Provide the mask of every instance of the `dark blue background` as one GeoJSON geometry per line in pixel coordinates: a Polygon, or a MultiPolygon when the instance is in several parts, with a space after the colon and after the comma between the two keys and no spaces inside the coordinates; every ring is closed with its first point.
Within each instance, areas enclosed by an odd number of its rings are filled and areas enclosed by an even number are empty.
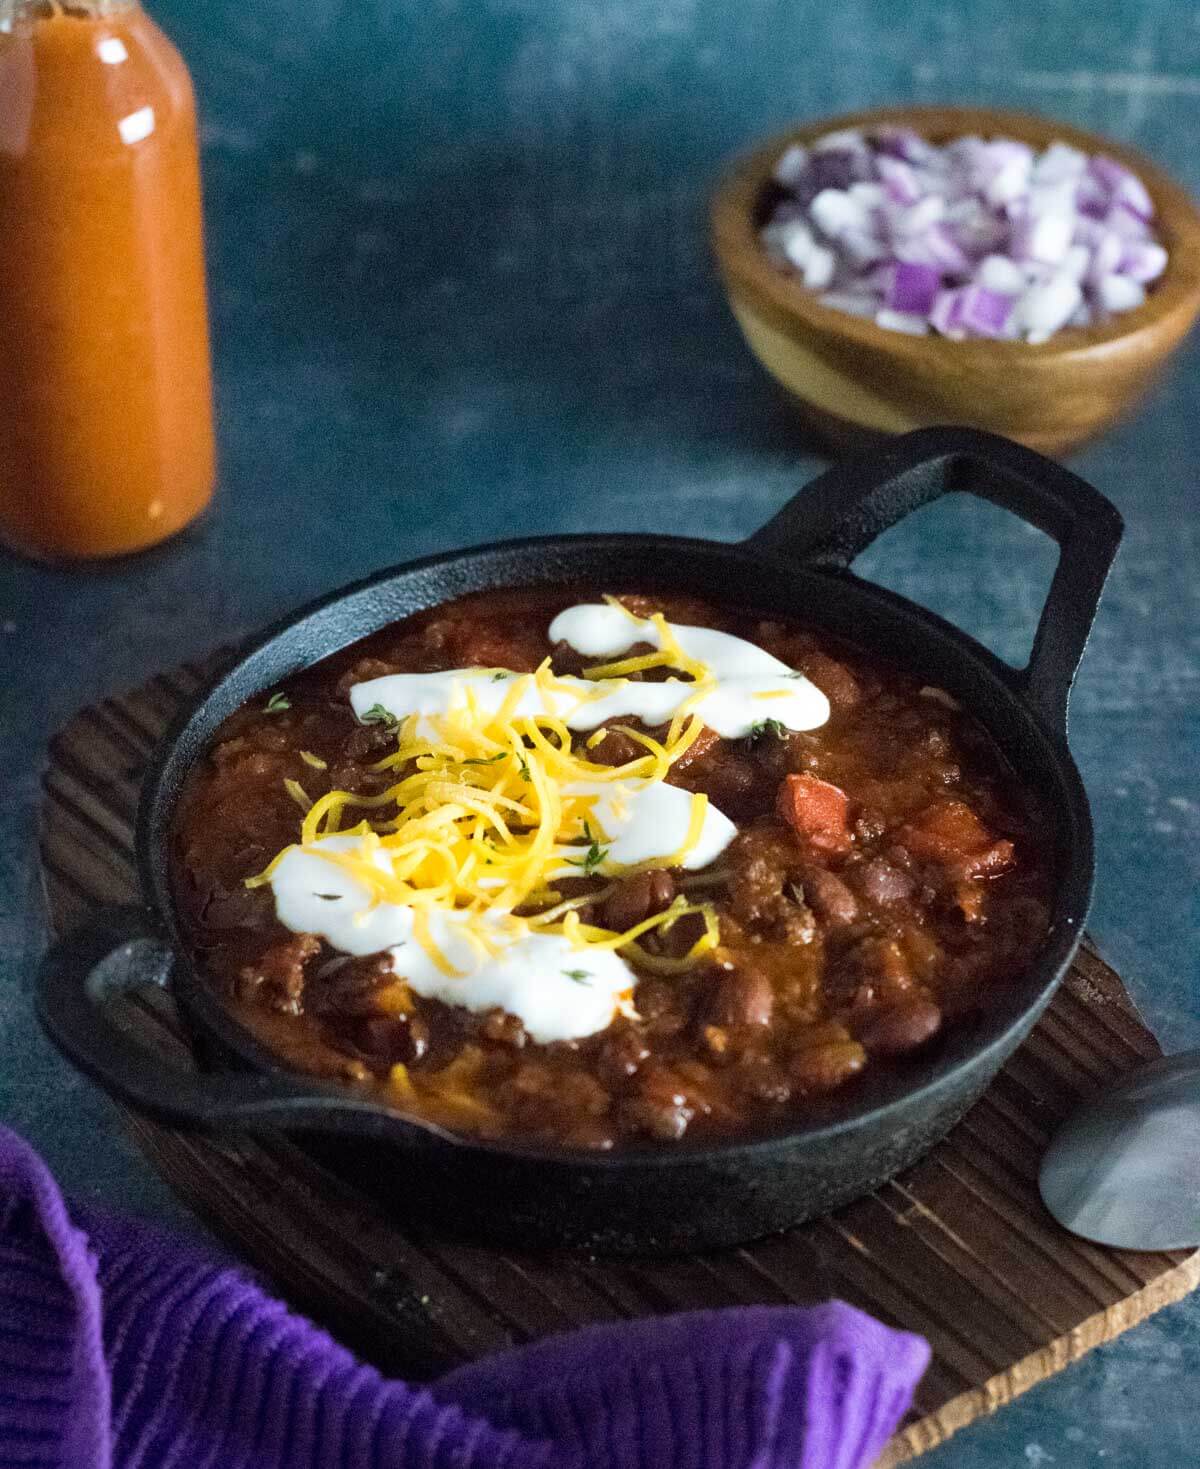
{"type": "MultiPolygon", "coordinates": [[[[46,935],[33,860],[33,821],[46,736],[78,706],[242,633],[344,580],[421,553],[532,531],[678,529],[728,539],[749,533],[819,466],[782,404],[743,348],[724,308],[705,245],[704,204],[721,158],[793,118],[891,100],[990,102],[1034,108],[1141,145],[1200,194],[1200,12],[1169,0],[939,0],[839,0],[161,0],[153,9],[185,51],[201,93],[223,483],[215,513],[169,548],[120,567],[66,573],[0,559],[0,768],[8,792],[0,837],[0,1111],[41,1147],[74,1193],[181,1220],[182,1215],[125,1140],[110,1105],[58,1063],[32,1028],[28,984],[46,935]]],[[[1125,513],[1129,534],[1074,700],[1073,742],[1095,804],[1102,867],[1094,931],[1169,1049],[1200,1044],[1196,939],[1200,833],[1196,487],[1200,353],[1193,343],[1138,417],[1075,462],[1125,513]]],[[[1062,1469],[1175,1469],[1193,1461],[1200,1428],[1200,1303],[1173,1307],[928,1457],[931,1469],[1053,1464],[1062,1469]]],[[[956,503],[924,514],[863,558],[870,573],[960,620],[1010,657],[1024,649],[1053,560],[1048,543],[999,512],[956,503]]]]}

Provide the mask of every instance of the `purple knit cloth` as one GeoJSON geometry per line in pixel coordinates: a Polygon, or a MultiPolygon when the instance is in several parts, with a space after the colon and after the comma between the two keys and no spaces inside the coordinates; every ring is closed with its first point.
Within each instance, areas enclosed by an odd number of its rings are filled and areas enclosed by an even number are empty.
{"type": "Polygon", "coordinates": [[[387,1380],[267,1294],[243,1273],[144,1226],[96,1219],[85,1233],[73,1220],[49,1170],[21,1138],[0,1127],[0,1469],[594,1469],[867,1469],[907,1408],[930,1354],[926,1343],[836,1302],[812,1310],[756,1306],[588,1328],[460,1368],[426,1388],[387,1380]]]}

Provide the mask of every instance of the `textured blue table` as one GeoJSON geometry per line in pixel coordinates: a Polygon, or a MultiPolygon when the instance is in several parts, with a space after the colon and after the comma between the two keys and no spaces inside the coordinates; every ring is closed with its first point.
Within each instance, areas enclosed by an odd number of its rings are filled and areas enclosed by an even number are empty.
{"type": "MultiPolygon", "coordinates": [[[[224,474],[216,512],[173,545],[135,562],[87,571],[52,571],[0,558],[0,768],[9,787],[0,842],[0,1113],[36,1141],[74,1193],[184,1222],[180,1211],[125,1141],[110,1105],[60,1064],[31,1026],[29,976],[46,937],[33,859],[33,825],[46,738],[77,706],[238,635],[339,582],[417,554],[532,531],[676,529],[731,539],[748,533],[820,466],[726,318],[704,242],[703,205],[720,158],[791,117],[898,99],[1002,103],[1037,108],[1140,144],[1200,193],[1200,16],[1168,0],[1007,0],[845,0],[837,6],[770,0],[165,0],[155,10],[188,55],[202,97],[213,305],[224,474]]],[[[1195,468],[1200,455],[1200,343],[1192,345],[1137,419],[1079,458],[1077,466],[1122,507],[1130,531],[1074,701],[1073,742],[1096,806],[1102,874],[1093,930],[1168,1049],[1200,1044],[1196,903],[1200,884],[1200,623],[1195,468]]],[[[1176,1469],[1195,1460],[1200,1427],[1200,1300],[1165,1312],[928,1457],[931,1469],[1054,1464],[1060,1469],[1176,1469]]],[[[1047,542],[997,511],[951,504],[923,514],[863,558],[868,572],[964,623],[1007,656],[1022,653],[1053,560],[1047,542]]]]}

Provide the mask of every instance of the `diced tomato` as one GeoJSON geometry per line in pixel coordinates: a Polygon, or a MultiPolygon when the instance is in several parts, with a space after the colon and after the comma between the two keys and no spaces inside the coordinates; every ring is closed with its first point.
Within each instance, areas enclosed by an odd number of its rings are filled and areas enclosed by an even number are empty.
{"type": "Polygon", "coordinates": [[[1014,852],[1011,841],[995,839],[971,808],[961,801],[949,800],[935,803],[897,833],[897,840],[915,857],[947,867],[958,877],[966,878],[993,875],[1011,864],[1014,852]]]}
{"type": "Polygon", "coordinates": [[[777,814],[798,834],[819,850],[844,851],[851,845],[848,821],[849,799],[841,789],[808,773],[788,774],[777,793],[777,814]]]}

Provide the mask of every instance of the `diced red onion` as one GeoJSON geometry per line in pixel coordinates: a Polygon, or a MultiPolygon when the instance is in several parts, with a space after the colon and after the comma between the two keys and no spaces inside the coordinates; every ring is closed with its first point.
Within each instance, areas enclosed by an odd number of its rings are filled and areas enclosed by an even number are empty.
{"type": "Polygon", "coordinates": [[[847,192],[851,198],[868,211],[874,211],[882,205],[886,197],[886,190],[882,184],[875,182],[859,182],[851,185],[847,192]]]}
{"type": "Polygon", "coordinates": [[[1033,166],[1032,173],[1035,182],[1047,182],[1068,179],[1078,181],[1087,169],[1088,157],[1082,151],[1062,142],[1054,142],[1038,157],[1033,166]]]}
{"type": "Polygon", "coordinates": [[[1134,309],[1144,303],[1145,297],[1145,289],[1140,283],[1128,277],[1119,275],[1109,275],[1099,281],[1096,288],[1096,294],[1100,304],[1107,312],[1118,313],[1134,309]]]}
{"type": "Polygon", "coordinates": [[[787,148],[776,163],[773,175],[776,181],[786,187],[795,184],[802,177],[809,165],[810,157],[809,150],[799,144],[793,144],[787,148]]]}
{"type": "Polygon", "coordinates": [[[823,135],[811,145],[814,153],[822,153],[832,151],[840,151],[870,154],[871,148],[861,130],[850,128],[823,135]]]}
{"type": "Polygon", "coordinates": [[[1076,281],[1084,281],[1088,274],[1092,261],[1092,253],[1086,246],[1077,244],[1070,246],[1063,258],[1061,266],[1062,271],[1076,281]]]}
{"type": "Polygon", "coordinates": [[[1017,309],[1018,327],[1024,330],[1030,343],[1045,341],[1066,324],[1082,300],[1082,290],[1077,282],[1062,274],[1056,274],[1045,282],[1031,285],[1020,299],[1017,309]]]}
{"type": "Polygon", "coordinates": [[[929,328],[945,336],[1044,341],[1064,326],[1085,327],[1137,306],[1168,265],[1167,251],[1152,233],[1153,203],[1140,179],[1113,158],[1089,156],[1062,141],[1038,152],[1018,140],[967,135],[936,147],[910,128],[886,127],[869,134],[850,128],[784,151],[773,173],[782,196],[761,231],[762,246],[777,267],[794,273],[828,305],[894,330],[923,334],[929,328]]]}
{"type": "Polygon", "coordinates": [[[781,239],[780,244],[783,255],[797,270],[804,271],[815,247],[815,243],[811,231],[804,225],[792,225],[781,239]]]}
{"type": "Polygon", "coordinates": [[[810,251],[803,269],[803,278],[805,286],[813,290],[822,290],[832,282],[836,268],[836,258],[832,250],[815,244],[810,251]]]}
{"type": "Polygon", "coordinates": [[[976,271],[975,279],[978,284],[988,289],[1001,293],[1015,296],[1024,290],[1026,282],[1023,271],[1008,257],[997,255],[989,255],[981,262],[976,271]]]}
{"type": "Polygon", "coordinates": [[[1113,204],[1104,217],[1105,226],[1127,240],[1140,240],[1150,238],[1150,230],[1145,220],[1128,206],[1119,202],[1113,204]]]}
{"type": "Polygon", "coordinates": [[[1128,243],[1114,232],[1101,228],[1091,247],[1091,262],[1085,277],[1090,284],[1096,285],[1101,279],[1118,271],[1128,243]]]}
{"type": "Polygon", "coordinates": [[[851,315],[867,318],[874,318],[878,308],[877,298],[873,295],[847,292],[828,292],[818,297],[822,304],[851,315]]]}
{"type": "Polygon", "coordinates": [[[1056,265],[1062,261],[1070,247],[1075,220],[1069,215],[1055,211],[1036,215],[1030,215],[1015,221],[1012,232],[1012,255],[1014,259],[1056,265]]]}
{"type": "Polygon", "coordinates": [[[845,190],[862,176],[864,168],[870,166],[863,164],[860,156],[845,150],[823,150],[813,153],[808,177],[811,184],[810,197],[824,189],[845,190]]]}
{"type": "Polygon", "coordinates": [[[1104,155],[1098,155],[1089,161],[1089,172],[1108,192],[1111,201],[1115,204],[1123,205],[1145,220],[1151,219],[1155,212],[1153,202],[1142,181],[1127,168],[1115,160],[1104,155]]]}
{"type": "Polygon", "coordinates": [[[946,203],[943,196],[931,193],[926,195],[916,203],[900,211],[895,217],[894,226],[897,233],[912,236],[922,234],[942,219],[945,213],[946,203]]]}
{"type": "Polygon", "coordinates": [[[912,335],[926,335],[929,331],[929,323],[925,315],[907,314],[884,308],[876,312],[875,319],[876,324],[890,330],[902,332],[912,335]]]}
{"type": "Polygon", "coordinates": [[[877,169],[884,186],[887,199],[894,204],[905,206],[912,205],[920,199],[922,190],[918,177],[911,164],[903,159],[881,154],[877,161],[877,169]]]}
{"type": "Polygon", "coordinates": [[[851,229],[865,229],[869,222],[869,211],[851,196],[847,191],[827,188],[821,191],[812,201],[809,210],[812,220],[827,237],[835,241],[851,229]]]}
{"type": "Polygon", "coordinates": [[[849,228],[843,233],[839,241],[842,251],[856,267],[860,268],[874,265],[889,258],[889,247],[868,229],[849,228]]]}
{"type": "Polygon", "coordinates": [[[1023,195],[1028,188],[1033,159],[1033,152],[1027,145],[1007,140],[999,140],[982,145],[973,173],[973,179],[987,203],[993,206],[1001,206],[1023,195]]]}
{"type": "Polygon", "coordinates": [[[885,126],[877,130],[874,136],[875,146],[884,153],[909,163],[920,163],[933,155],[935,150],[931,144],[913,129],[900,126],[885,126]]]}
{"type": "Polygon", "coordinates": [[[945,272],[959,274],[967,272],[970,266],[970,261],[967,254],[955,239],[944,224],[935,224],[926,232],[925,241],[932,262],[945,272]]]}
{"type": "Polygon", "coordinates": [[[1147,284],[1157,279],[1167,266],[1168,256],[1164,247],[1153,241],[1141,241],[1125,245],[1116,267],[1120,273],[1141,284],[1147,284]]]}
{"type": "Polygon", "coordinates": [[[957,319],[963,328],[974,335],[984,337],[1000,337],[1004,334],[1013,311],[1014,297],[977,285],[971,285],[962,289],[957,312],[957,319]]]}
{"type": "Polygon", "coordinates": [[[935,266],[904,262],[898,262],[892,269],[892,278],[886,294],[886,306],[895,312],[918,315],[927,318],[933,307],[941,282],[941,274],[935,266]]]}
{"type": "Polygon", "coordinates": [[[966,335],[965,328],[962,321],[962,289],[939,291],[930,313],[930,322],[936,331],[945,336],[953,338],[960,338],[966,335]]]}

